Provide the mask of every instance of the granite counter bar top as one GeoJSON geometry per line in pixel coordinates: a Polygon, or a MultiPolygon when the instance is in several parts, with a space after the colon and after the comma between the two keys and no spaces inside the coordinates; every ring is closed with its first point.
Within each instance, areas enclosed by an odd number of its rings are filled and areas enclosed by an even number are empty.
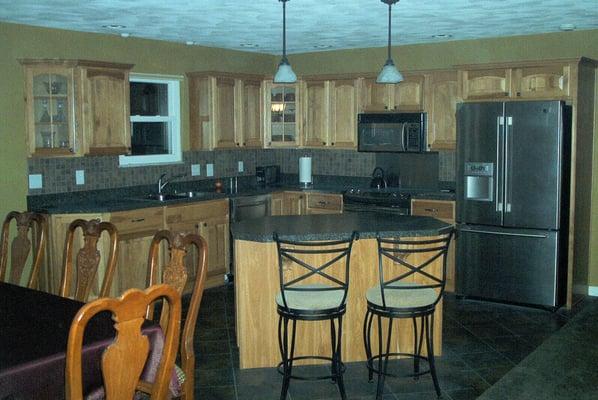
{"type": "Polygon", "coordinates": [[[430,217],[412,216],[405,216],[377,213],[350,213],[346,214],[335,214],[292,216],[274,216],[242,221],[231,225],[231,230],[234,239],[258,242],[273,242],[273,233],[277,232],[280,236],[290,240],[333,240],[349,237],[353,232],[357,232],[362,239],[374,238],[378,235],[386,237],[393,237],[404,236],[409,237],[432,236],[446,232],[452,225],[443,222],[430,217]]]}

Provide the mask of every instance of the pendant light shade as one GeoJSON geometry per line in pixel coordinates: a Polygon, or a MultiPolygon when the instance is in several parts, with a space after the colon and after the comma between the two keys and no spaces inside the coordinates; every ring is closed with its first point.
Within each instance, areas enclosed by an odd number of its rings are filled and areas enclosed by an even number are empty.
{"type": "Polygon", "coordinates": [[[391,6],[400,0],[381,0],[383,3],[388,4],[389,9],[388,14],[388,39],[387,58],[386,62],[378,76],[376,82],[382,84],[396,84],[402,82],[404,79],[401,73],[399,72],[394,63],[391,56],[391,6]]]}
{"type": "Polygon", "coordinates": [[[276,73],[274,77],[274,83],[294,83],[297,81],[297,77],[292,68],[286,56],[286,2],[290,0],[278,0],[283,3],[283,54],[276,73]]]}

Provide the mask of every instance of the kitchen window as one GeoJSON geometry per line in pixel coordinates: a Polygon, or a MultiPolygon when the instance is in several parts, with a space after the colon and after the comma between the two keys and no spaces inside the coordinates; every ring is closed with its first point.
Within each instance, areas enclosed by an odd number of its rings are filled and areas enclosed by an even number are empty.
{"type": "Polygon", "coordinates": [[[118,157],[120,166],[135,166],[179,162],[182,160],[181,151],[180,116],[180,79],[176,77],[169,77],[148,75],[130,74],[130,112],[131,134],[131,154],[118,157]]]}

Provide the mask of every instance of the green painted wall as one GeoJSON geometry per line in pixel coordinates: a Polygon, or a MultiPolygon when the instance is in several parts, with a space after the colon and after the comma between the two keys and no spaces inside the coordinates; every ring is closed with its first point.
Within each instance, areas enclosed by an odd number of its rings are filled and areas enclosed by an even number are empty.
{"type": "MultiPolygon", "coordinates": [[[[23,99],[23,73],[17,58],[76,58],[136,64],[133,72],[181,75],[189,71],[215,70],[265,74],[273,73],[279,56],[242,52],[142,39],[40,28],[13,24],[0,23],[0,74],[2,81],[0,104],[0,184],[2,191],[0,217],[12,209],[19,210],[26,208],[27,182],[27,168],[25,140],[25,123],[23,99]]],[[[458,64],[562,58],[585,56],[598,60],[598,30],[514,37],[402,46],[393,48],[393,58],[401,70],[408,70],[446,68],[458,64]]],[[[386,58],[385,47],[377,48],[307,53],[290,56],[291,65],[299,75],[363,72],[377,72],[386,58]]],[[[593,206],[591,261],[589,276],[591,285],[598,286],[598,141],[594,141],[593,206]]],[[[188,149],[188,89],[183,83],[181,104],[182,114],[183,146],[188,149]]]]}

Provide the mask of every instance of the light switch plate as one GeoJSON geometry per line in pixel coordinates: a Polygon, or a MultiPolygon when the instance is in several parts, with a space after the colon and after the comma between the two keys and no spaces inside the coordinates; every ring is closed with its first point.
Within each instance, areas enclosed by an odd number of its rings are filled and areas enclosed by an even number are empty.
{"type": "Polygon", "coordinates": [[[202,173],[201,172],[200,164],[192,164],[191,167],[191,175],[194,176],[198,176],[202,173]]]}
{"type": "Polygon", "coordinates": [[[43,179],[42,174],[30,174],[29,177],[29,189],[39,189],[43,188],[43,179]]]}
{"type": "Polygon", "coordinates": [[[85,175],[84,170],[76,170],[75,173],[75,180],[77,185],[81,185],[85,184],[85,175]]]}
{"type": "Polygon", "coordinates": [[[210,163],[206,164],[206,176],[209,177],[213,177],[214,175],[214,165],[210,163]]]}
{"type": "Polygon", "coordinates": [[[242,173],[243,171],[244,173],[244,162],[242,161],[238,161],[238,172],[242,173]]]}

